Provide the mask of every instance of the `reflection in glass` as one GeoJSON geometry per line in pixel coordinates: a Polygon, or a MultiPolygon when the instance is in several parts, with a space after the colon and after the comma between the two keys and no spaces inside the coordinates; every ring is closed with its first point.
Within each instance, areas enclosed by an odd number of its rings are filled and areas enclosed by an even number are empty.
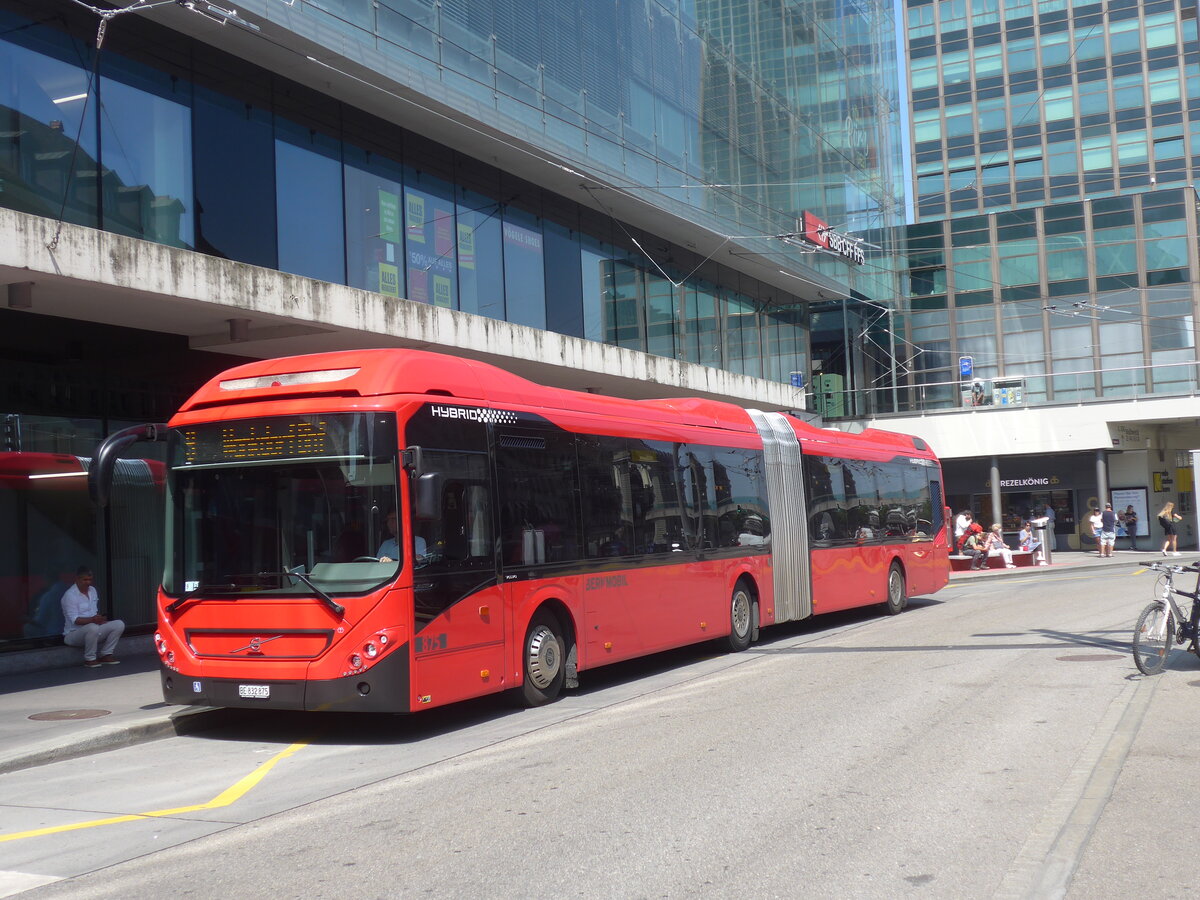
{"type": "Polygon", "coordinates": [[[104,182],[103,227],[107,230],[173,246],[192,248],[194,243],[192,150],[190,98],[186,89],[165,76],[142,73],[155,89],[147,91],[111,78],[101,78],[101,129],[104,182]],[[172,89],[178,87],[180,96],[172,97],[172,89]]]}
{"type": "Polygon", "coordinates": [[[404,193],[404,218],[408,299],[445,308],[457,308],[456,285],[456,230],[452,187],[447,182],[405,166],[404,193]]]}
{"type": "Polygon", "coordinates": [[[499,319],[504,319],[503,258],[501,231],[500,206],[495,199],[465,188],[459,188],[456,225],[460,310],[499,319]]]}
{"type": "Polygon", "coordinates": [[[276,199],[279,235],[279,270],[335,283],[345,283],[345,243],[340,142],[318,133],[277,120],[276,161],[276,199]]]}
{"type": "Polygon", "coordinates": [[[402,200],[401,165],[374,153],[346,147],[347,158],[344,173],[345,180],[348,280],[349,285],[397,298],[404,296],[404,285],[401,278],[401,259],[403,252],[401,220],[402,200]]]}
{"type": "Polygon", "coordinates": [[[98,223],[97,169],[94,99],[88,100],[88,74],[84,69],[0,40],[0,177],[3,181],[0,204],[7,208],[55,219],[62,212],[67,222],[95,227],[98,223]]]}
{"type": "Polygon", "coordinates": [[[270,113],[197,86],[194,93],[193,109],[194,161],[196,192],[197,230],[196,249],[207,254],[272,268],[277,264],[274,140],[270,113]]]}
{"type": "Polygon", "coordinates": [[[511,207],[504,209],[503,230],[504,261],[507,321],[541,329],[546,328],[546,282],[543,258],[543,238],[540,218],[522,210],[511,207]]]}

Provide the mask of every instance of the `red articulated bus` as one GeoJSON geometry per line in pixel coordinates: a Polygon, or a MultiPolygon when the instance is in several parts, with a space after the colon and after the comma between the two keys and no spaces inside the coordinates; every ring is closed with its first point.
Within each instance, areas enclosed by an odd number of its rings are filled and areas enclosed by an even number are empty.
{"type": "Polygon", "coordinates": [[[911,594],[934,593],[948,582],[948,541],[939,462],[919,438],[872,430],[854,435],[812,427],[786,415],[700,399],[634,401],[541,386],[480,362],[420,351],[373,350],[321,354],[250,363],[222,374],[201,388],[166,426],[137,426],[108,439],[94,468],[101,503],[108,460],[134,439],[168,439],[166,558],[156,638],[165,700],[175,703],[319,710],[410,712],[509,689],[529,706],[551,701],[587,668],[716,638],[735,651],[748,648],[762,626],[875,603],[898,614],[911,594]]]}

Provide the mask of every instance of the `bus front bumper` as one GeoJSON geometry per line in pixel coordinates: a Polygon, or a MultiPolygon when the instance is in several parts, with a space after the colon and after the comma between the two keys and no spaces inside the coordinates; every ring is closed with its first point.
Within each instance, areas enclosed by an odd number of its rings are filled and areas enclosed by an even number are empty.
{"type": "Polygon", "coordinates": [[[411,711],[409,681],[408,648],[407,644],[397,648],[377,664],[363,673],[330,680],[280,680],[245,678],[217,678],[193,677],[163,667],[160,672],[164,700],[172,704],[226,707],[321,711],[405,713],[411,711]]]}

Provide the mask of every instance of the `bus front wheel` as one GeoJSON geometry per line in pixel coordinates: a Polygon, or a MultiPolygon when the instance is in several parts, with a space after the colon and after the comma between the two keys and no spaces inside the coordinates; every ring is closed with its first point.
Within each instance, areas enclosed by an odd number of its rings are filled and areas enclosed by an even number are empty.
{"type": "Polygon", "coordinates": [[[524,679],[520,694],[523,705],[531,707],[543,705],[556,699],[563,686],[565,671],[565,643],[562,636],[562,628],[557,618],[547,610],[539,610],[531,620],[525,637],[523,653],[524,661],[524,679]]]}

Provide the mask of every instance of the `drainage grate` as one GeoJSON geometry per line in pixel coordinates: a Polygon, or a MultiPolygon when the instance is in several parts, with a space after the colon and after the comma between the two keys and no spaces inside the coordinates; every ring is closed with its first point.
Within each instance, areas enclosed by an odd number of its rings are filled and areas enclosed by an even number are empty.
{"type": "Polygon", "coordinates": [[[73,709],[69,710],[58,710],[39,713],[27,717],[32,720],[53,721],[95,718],[109,715],[111,711],[100,709],[73,709]]]}
{"type": "Polygon", "coordinates": [[[1106,654],[1074,654],[1076,655],[1062,656],[1057,658],[1058,661],[1099,661],[1120,660],[1126,658],[1122,655],[1106,654]]]}

